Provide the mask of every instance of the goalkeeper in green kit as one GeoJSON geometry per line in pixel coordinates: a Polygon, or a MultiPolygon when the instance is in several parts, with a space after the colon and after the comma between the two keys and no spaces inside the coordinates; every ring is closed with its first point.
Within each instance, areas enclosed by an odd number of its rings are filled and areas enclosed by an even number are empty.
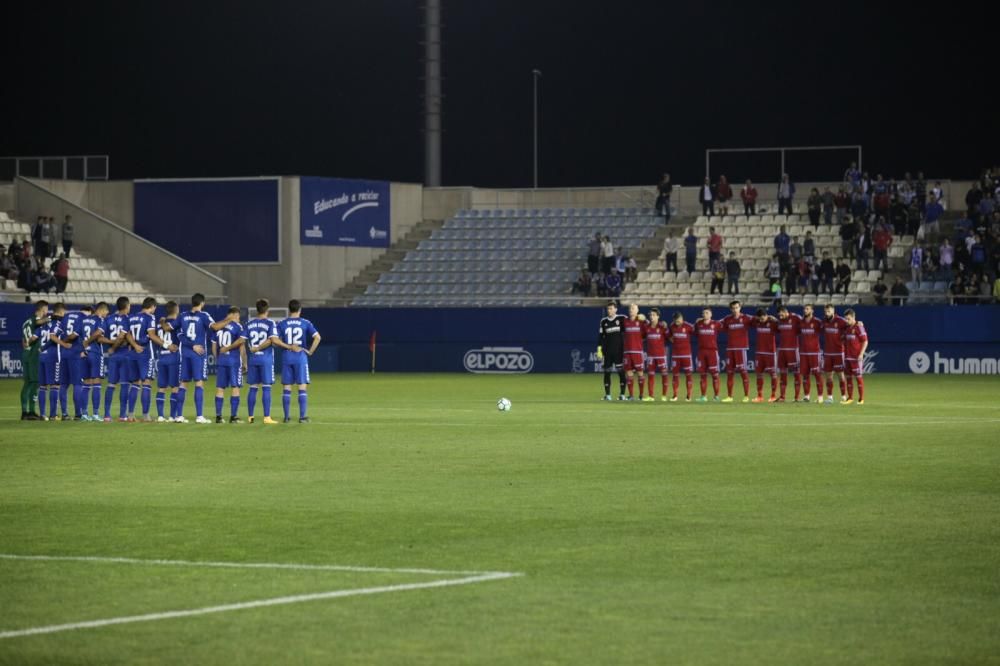
{"type": "Polygon", "coordinates": [[[48,321],[48,305],[46,301],[40,301],[35,304],[34,315],[25,321],[21,326],[22,338],[22,361],[23,383],[21,394],[22,420],[41,420],[36,409],[39,386],[39,351],[40,341],[35,335],[35,330],[48,321]]]}

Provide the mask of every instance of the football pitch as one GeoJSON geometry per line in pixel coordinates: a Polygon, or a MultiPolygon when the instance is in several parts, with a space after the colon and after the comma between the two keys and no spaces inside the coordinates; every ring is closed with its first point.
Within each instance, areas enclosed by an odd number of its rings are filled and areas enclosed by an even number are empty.
{"type": "MultiPolygon", "coordinates": [[[[600,375],[404,375],[316,375],[310,394],[310,425],[19,422],[18,381],[0,380],[0,664],[316,663],[713,664],[1000,663],[1000,378],[874,375],[866,378],[866,405],[603,403],[600,375]],[[508,414],[495,409],[501,395],[514,403],[508,414]]],[[[214,417],[212,391],[206,390],[207,416],[214,417]]]]}

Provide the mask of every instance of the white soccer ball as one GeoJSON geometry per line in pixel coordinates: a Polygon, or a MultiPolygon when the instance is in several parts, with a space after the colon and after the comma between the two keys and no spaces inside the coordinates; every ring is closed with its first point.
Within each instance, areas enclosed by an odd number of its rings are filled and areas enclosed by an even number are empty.
{"type": "Polygon", "coordinates": [[[510,411],[511,407],[511,403],[509,399],[505,398],[500,398],[497,403],[497,407],[499,411],[503,412],[510,411]]]}

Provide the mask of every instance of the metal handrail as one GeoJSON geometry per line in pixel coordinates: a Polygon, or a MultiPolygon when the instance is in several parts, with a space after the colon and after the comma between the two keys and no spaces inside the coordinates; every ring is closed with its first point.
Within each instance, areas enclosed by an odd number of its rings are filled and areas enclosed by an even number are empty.
{"type": "Polygon", "coordinates": [[[0,163],[13,162],[14,166],[14,179],[21,177],[36,177],[42,179],[68,180],[68,168],[71,160],[82,160],[83,180],[108,180],[110,172],[110,160],[108,155],[70,155],[68,156],[20,156],[0,157],[0,163]],[[45,162],[61,161],[61,173],[60,177],[46,176],[44,169],[45,162]],[[36,163],[39,171],[37,176],[26,176],[21,173],[21,163],[36,163]],[[90,176],[90,160],[103,160],[104,166],[103,175],[90,176]]]}

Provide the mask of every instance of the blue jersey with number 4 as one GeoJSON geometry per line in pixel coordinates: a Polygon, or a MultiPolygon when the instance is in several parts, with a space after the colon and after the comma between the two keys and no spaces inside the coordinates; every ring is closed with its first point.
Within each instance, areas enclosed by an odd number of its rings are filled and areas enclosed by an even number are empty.
{"type": "Polygon", "coordinates": [[[184,312],[179,321],[178,338],[182,344],[182,351],[185,356],[193,355],[197,356],[192,347],[198,344],[207,351],[209,347],[208,343],[211,326],[215,321],[209,314],[203,311],[193,312],[184,312]]]}
{"type": "MultiPolygon", "coordinates": [[[[278,337],[277,324],[269,318],[255,318],[246,323],[245,332],[249,348],[257,348],[273,337],[278,337]]],[[[259,365],[268,366],[273,365],[274,346],[270,346],[261,351],[253,353],[248,352],[248,364],[253,365],[259,365]]]]}
{"type": "MultiPolygon", "coordinates": [[[[301,346],[304,350],[310,347],[312,337],[318,334],[311,321],[298,317],[285,319],[278,324],[278,336],[285,344],[301,346]]],[[[282,357],[283,365],[297,365],[306,363],[308,356],[305,351],[295,352],[284,350],[282,357]]]]}

